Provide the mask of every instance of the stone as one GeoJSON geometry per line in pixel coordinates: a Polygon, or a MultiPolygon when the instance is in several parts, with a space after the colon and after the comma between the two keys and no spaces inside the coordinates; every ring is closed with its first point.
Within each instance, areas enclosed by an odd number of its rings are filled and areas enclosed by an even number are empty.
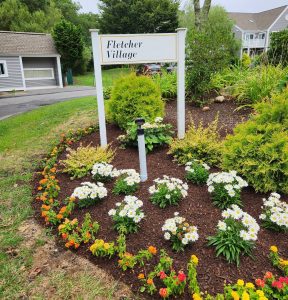
{"type": "Polygon", "coordinates": [[[224,102],[225,98],[224,96],[220,95],[221,96],[217,96],[215,99],[215,102],[221,103],[224,102]]]}
{"type": "Polygon", "coordinates": [[[208,106],[204,106],[202,109],[202,111],[206,111],[210,110],[210,107],[208,106]]]}

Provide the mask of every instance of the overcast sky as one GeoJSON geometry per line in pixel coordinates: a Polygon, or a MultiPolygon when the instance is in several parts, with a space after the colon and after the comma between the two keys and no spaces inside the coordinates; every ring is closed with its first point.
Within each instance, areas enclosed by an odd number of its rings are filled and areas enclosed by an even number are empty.
{"type": "MultiPolygon", "coordinates": [[[[212,5],[222,5],[227,11],[232,12],[257,12],[270,9],[288,4],[288,0],[212,0],[212,5]]],[[[97,3],[98,5],[99,0],[78,0],[82,6],[82,11],[87,12],[98,12],[97,3]]],[[[182,4],[190,0],[181,0],[182,4]]]]}

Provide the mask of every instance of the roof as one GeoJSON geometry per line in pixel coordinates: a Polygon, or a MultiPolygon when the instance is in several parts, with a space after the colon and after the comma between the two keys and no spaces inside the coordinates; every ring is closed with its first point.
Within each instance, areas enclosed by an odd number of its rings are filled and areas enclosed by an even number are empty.
{"type": "Polygon", "coordinates": [[[35,56],[39,55],[43,56],[47,55],[59,55],[55,47],[53,39],[50,34],[42,33],[19,32],[7,31],[0,31],[0,55],[24,55],[35,56]]]}
{"type": "Polygon", "coordinates": [[[229,17],[233,20],[235,21],[237,26],[244,30],[267,30],[280,15],[288,6],[288,4],[284,6],[265,11],[257,13],[246,13],[232,12],[228,13],[229,17]]]}

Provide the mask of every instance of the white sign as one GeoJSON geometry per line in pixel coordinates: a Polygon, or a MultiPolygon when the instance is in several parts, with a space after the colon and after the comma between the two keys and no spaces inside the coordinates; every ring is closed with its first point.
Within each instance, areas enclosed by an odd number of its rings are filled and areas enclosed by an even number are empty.
{"type": "Polygon", "coordinates": [[[100,35],[100,52],[101,54],[100,61],[102,65],[121,64],[134,64],[160,62],[178,62],[177,49],[177,33],[168,33],[166,34],[146,34],[124,35],[100,35]]]}
{"type": "Polygon", "coordinates": [[[91,30],[94,66],[96,85],[98,112],[100,134],[101,146],[107,146],[107,140],[105,114],[102,79],[101,65],[126,64],[134,64],[160,62],[177,62],[177,120],[178,138],[184,138],[185,134],[185,44],[186,28],[178,28],[175,33],[153,34],[138,34],[116,35],[99,35],[97,30],[91,30]]]}

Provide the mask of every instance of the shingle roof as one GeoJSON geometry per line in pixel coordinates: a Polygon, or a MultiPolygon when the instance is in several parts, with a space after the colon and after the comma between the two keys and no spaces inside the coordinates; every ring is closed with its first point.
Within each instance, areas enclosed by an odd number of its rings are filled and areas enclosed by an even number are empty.
{"type": "Polygon", "coordinates": [[[228,13],[229,17],[233,20],[235,21],[237,26],[244,30],[267,30],[279,16],[287,7],[287,5],[273,9],[257,13],[242,13],[234,12],[228,13]]]}
{"type": "Polygon", "coordinates": [[[57,55],[58,53],[55,47],[53,39],[50,34],[40,33],[17,32],[7,31],[0,31],[0,55],[44,55],[57,55]]]}

